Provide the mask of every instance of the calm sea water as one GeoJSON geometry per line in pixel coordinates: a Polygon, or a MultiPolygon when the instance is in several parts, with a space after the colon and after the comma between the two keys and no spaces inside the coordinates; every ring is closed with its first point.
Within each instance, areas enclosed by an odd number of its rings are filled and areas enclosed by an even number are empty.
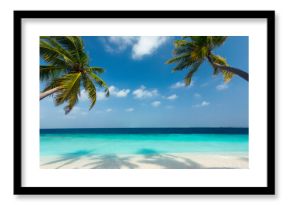
{"type": "Polygon", "coordinates": [[[53,156],[69,154],[81,155],[94,154],[104,155],[111,154],[140,154],[144,155],[148,154],[171,153],[206,153],[239,154],[248,152],[248,128],[124,128],[106,129],[40,129],[40,152],[41,156],[53,156]]]}

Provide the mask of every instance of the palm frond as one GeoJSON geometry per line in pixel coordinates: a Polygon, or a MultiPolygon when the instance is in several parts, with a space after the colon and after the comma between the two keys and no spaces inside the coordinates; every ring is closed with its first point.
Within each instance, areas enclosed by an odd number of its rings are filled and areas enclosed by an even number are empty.
{"type": "Polygon", "coordinates": [[[207,45],[207,36],[185,36],[182,38],[186,39],[190,39],[193,44],[199,47],[201,47],[207,45]]]}
{"type": "Polygon", "coordinates": [[[104,91],[105,92],[105,96],[108,97],[110,96],[110,92],[108,87],[106,87],[104,91]]]}
{"type": "Polygon", "coordinates": [[[48,42],[45,40],[41,40],[40,43],[40,54],[41,56],[46,62],[50,63],[54,63],[56,58],[57,59],[60,60],[68,66],[72,65],[74,63],[70,58],[70,56],[66,56],[63,52],[63,51],[54,47],[48,42]]]}
{"type": "Polygon", "coordinates": [[[56,51],[60,53],[64,59],[68,60],[66,61],[74,62],[74,59],[72,55],[69,51],[62,47],[62,46],[58,41],[57,42],[55,38],[47,38],[48,43],[50,43],[50,44],[54,49],[56,51]]]}
{"type": "Polygon", "coordinates": [[[104,89],[107,97],[109,96],[109,89],[106,83],[97,75],[104,72],[104,69],[96,66],[89,66],[89,59],[84,50],[84,46],[81,37],[75,36],[40,36],[40,55],[49,65],[40,65],[40,79],[47,82],[47,85],[43,91],[44,92],[57,87],[57,91],[54,94],[54,101],[57,106],[66,102],[68,104],[64,107],[66,115],[70,112],[78,101],[81,87],[81,82],[85,89],[91,102],[90,109],[95,105],[97,96],[95,84],[96,85],[104,89]]]}
{"type": "Polygon", "coordinates": [[[44,92],[45,92],[49,90],[57,87],[61,87],[60,83],[61,79],[60,81],[61,78],[53,78],[55,79],[48,80],[47,83],[46,87],[41,91],[44,92]]]}
{"type": "Polygon", "coordinates": [[[72,92],[67,101],[69,103],[64,107],[65,113],[66,114],[67,114],[72,111],[72,110],[75,105],[75,103],[76,105],[78,101],[79,89],[78,92],[72,92]]]}
{"type": "Polygon", "coordinates": [[[184,46],[189,42],[185,40],[175,40],[174,43],[175,48],[182,47],[180,46],[184,46]]]}
{"type": "Polygon", "coordinates": [[[207,46],[203,46],[199,49],[200,53],[199,51],[200,56],[198,57],[203,58],[204,58],[208,55],[209,51],[209,48],[207,46]]]}
{"type": "Polygon", "coordinates": [[[56,78],[65,73],[66,69],[65,67],[62,67],[50,65],[41,65],[40,68],[40,80],[43,81],[51,80],[56,78]]]}
{"type": "Polygon", "coordinates": [[[54,59],[54,58],[58,58],[60,55],[61,54],[57,52],[52,48],[51,47],[48,42],[42,40],[41,42],[40,40],[40,54],[43,59],[47,62],[50,63],[50,61],[54,59]]]}
{"type": "Polygon", "coordinates": [[[168,64],[174,63],[178,63],[174,69],[172,70],[175,71],[179,71],[191,66],[196,63],[201,61],[208,55],[209,51],[207,44],[208,40],[206,36],[184,36],[182,40],[179,40],[175,41],[175,47],[174,51],[175,57],[174,57],[166,62],[168,64]]]}
{"type": "Polygon", "coordinates": [[[74,57],[77,61],[78,63],[83,65],[88,63],[88,58],[84,51],[84,49],[83,42],[81,38],[77,36],[59,36],[55,37],[58,42],[62,44],[63,47],[70,51],[70,52],[74,57]]]}
{"type": "Polygon", "coordinates": [[[224,70],[221,72],[223,73],[224,81],[226,84],[228,82],[233,78],[234,74],[234,73],[224,70]]]}
{"type": "Polygon", "coordinates": [[[180,55],[186,53],[192,52],[196,49],[195,45],[194,45],[190,42],[187,43],[181,46],[175,47],[174,51],[172,52],[176,55],[180,55]]]}
{"type": "Polygon", "coordinates": [[[172,58],[167,61],[166,60],[166,64],[170,64],[182,61],[189,60],[189,57],[192,55],[189,53],[185,53],[183,54],[172,58]]]}
{"type": "MultiPolygon", "coordinates": [[[[221,71],[221,70],[213,65],[214,73],[214,75],[216,75],[221,72],[222,73],[224,78],[224,82],[229,82],[232,78],[235,75],[232,72],[224,70],[221,71]]],[[[212,59],[213,63],[219,64],[220,65],[229,66],[229,65],[226,60],[226,59],[218,55],[211,54],[210,57],[212,59]]]]}
{"type": "Polygon", "coordinates": [[[220,73],[220,69],[219,69],[215,67],[213,67],[213,75],[218,75],[220,73]]]}
{"type": "Polygon", "coordinates": [[[227,36],[184,36],[183,39],[190,39],[193,43],[195,45],[202,47],[202,46],[206,46],[211,50],[222,45],[225,41],[227,38],[227,36]]]}
{"type": "Polygon", "coordinates": [[[100,67],[88,67],[84,69],[86,72],[95,72],[99,74],[100,74],[104,73],[105,69],[100,67]]]}
{"type": "Polygon", "coordinates": [[[88,97],[91,102],[91,104],[89,110],[95,105],[97,97],[96,93],[96,89],[93,83],[90,78],[90,77],[85,74],[83,75],[82,76],[82,80],[84,88],[88,95],[88,97]]]}
{"type": "Polygon", "coordinates": [[[61,92],[58,92],[55,97],[55,104],[58,105],[59,105],[69,100],[70,97],[74,98],[74,95],[80,93],[80,80],[81,72],[77,72],[79,73],[73,73],[67,74],[61,78],[58,79],[56,84],[62,88],[61,92]]]}
{"type": "Polygon", "coordinates": [[[183,61],[179,63],[173,68],[174,73],[176,71],[180,71],[185,69],[195,63],[195,61],[183,61]]]}
{"type": "Polygon", "coordinates": [[[220,46],[226,41],[227,37],[228,36],[213,36],[212,39],[213,47],[210,49],[213,49],[220,46]]]}
{"type": "Polygon", "coordinates": [[[90,73],[86,73],[93,79],[94,79],[94,80],[97,84],[99,87],[104,88],[105,88],[104,92],[105,92],[106,97],[109,97],[110,93],[109,88],[105,82],[98,76],[94,73],[92,72],[88,72],[90,73]]]}
{"type": "Polygon", "coordinates": [[[213,67],[213,74],[216,75],[222,72],[224,79],[224,81],[227,82],[233,78],[234,74],[248,81],[248,73],[245,72],[239,69],[234,68],[229,66],[225,58],[220,56],[212,54],[212,50],[222,45],[226,40],[228,36],[183,36],[180,40],[176,40],[174,43],[175,48],[174,49],[174,57],[170,59],[166,62],[167,64],[176,63],[177,64],[173,71],[181,71],[187,68],[191,68],[187,74],[184,79],[185,84],[189,85],[194,74],[198,69],[203,60],[207,59],[213,67]]]}
{"type": "Polygon", "coordinates": [[[183,36],[182,39],[186,39],[187,40],[188,39],[193,42],[196,43],[196,42],[200,42],[200,40],[201,36],[183,36]]]}
{"type": "Polygon", "coordinates": [[[94,79],[94,80],[97,84],[99,87],[104,88],[108,88],[107,84],[105,83],[103,79],[102,79],[97,75],[93,72],[87,72],[87,73],[90,77],[94,79]]]}
{"type": "Polygon", "coordinates": [[[196,72],[199,68],[202,63],[202,61],[201,61],[194,63],[191,67],[191,68],[187,74],[184,79],[184,82],[186,86],[190,85],[192,78],[192,77],[196,72]]]}
{"type": "Polygon", "coordinates": [[[228,66],[228,64],[225,58],[222,57],[222,56],[211,54],[210,56],[213,62],[218,64],[228,66]]]}

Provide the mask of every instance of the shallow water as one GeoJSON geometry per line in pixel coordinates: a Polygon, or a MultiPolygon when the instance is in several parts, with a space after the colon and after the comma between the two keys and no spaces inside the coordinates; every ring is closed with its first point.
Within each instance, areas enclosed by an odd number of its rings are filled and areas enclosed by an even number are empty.
{"type": "Polygon", "coordinates": [[[232,154],[248,153],[248,134],[241,134],[241,131],[220,131],[214,131],[211,129],[210,134],[206,133],[208,131],[197,132],[196,130],[186,131],[180,129],[171,133],[168,131],[152,131],[151,133],[148,131],[142,133],[140,130],[136,129],[133,131],[107,131],[106,132],[95,129],[91,130],[87,129],[81,131],[79,130],[67,129],[69,130],[41,130],[40,139],[40,156],[56,156],[69,154],[76,157],[94,154],[101,155],[106,155],[113,154],[117,155],[122,154],[133,154],[148,155],[155,154],[178,153],[203,153],[232,154]],[[219,132],[215,134],[212,132],[219,132]]]}

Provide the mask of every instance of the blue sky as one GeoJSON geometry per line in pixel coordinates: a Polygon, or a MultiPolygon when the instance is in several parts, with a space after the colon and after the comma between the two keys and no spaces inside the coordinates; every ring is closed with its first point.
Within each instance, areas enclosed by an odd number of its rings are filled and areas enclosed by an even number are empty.
{"type": "MultiPolygon", "coordinates": [[[[248,82],[236,76],[225,85],[221,75],[213,76],[213,70],[207,62],[203,63],[193,78],[192,86],[184,87],[183,80],[186,72],[172,72],[173,65],[164,64],[172,56],[173,42],[177,37],[83,37],[86,52],[90,55],[90,65],[106,68],[106,72],[101,76],[110,87],[111,96],[106,99],[101,89],[98,93],[98,99],[93,109],[89,111],[89,102],[83,91],[78,103],[71,113],[65,116],[63,106],[56,107],[53,103],[52,97],[48,97],[40,101],[40,128],[87,128],[110,127],[248,127],[248,82]]],[[[213,52],[226,58],[230,65],[248,72],[248,37],[229,37],[225,43],[213,52]]],[[[40,84],[42,89],[44,84],[40,84]]]]}

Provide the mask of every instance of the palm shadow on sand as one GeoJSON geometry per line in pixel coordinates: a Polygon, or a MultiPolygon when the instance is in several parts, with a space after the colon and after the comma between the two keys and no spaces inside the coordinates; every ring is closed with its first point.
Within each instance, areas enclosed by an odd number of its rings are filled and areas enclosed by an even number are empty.
{"type": "Polygon", "coordinates": [[[105,155],[97,156],[91,159],[93,162],[86,164],[82,167],[88,167],[92,169],[115,169],[126,168],[133,169],[138,168],[138,165],[134,164],[135,163],[130,162],[130,157],[120,157],[115,154],[107,154],[109,155],[105,155]]]}
{"type": "Polygon", "coordinates": [[[62,154],[58,159],[42,164],[41,166],[49,165],[54,164],[63,163],[55,168],[55,169],[59,169],[65,166],[73,163],[79,160],[83,157],[90,156],[92,152],[93,151],[85,150],[80,150],[75,152],[62,154]]]}
{"type": "Polygon", "coordinates": [[[66,168],[66,166],[74,163],[82,158],[87,158],[90,160],[89,163],[85,164],[77,168],[94,169],[123,169],[121,168],[130,169],[138,169],[141,163],[150,166],[155,165],[163,169],[228,169],[225,167],[204,167],[200,164],[192,160],[185,157],[168,154],[152,149],[145,148],[137,151],[136,154],[142,157],[142,158],[135,162],[132,160],[133,156],[119,156],[115,154],[99,155],[94,154],[91,150],[80,150],[75,152],[69,153],[64,154],[55,160],[43,164],[40,166],[51,165],[55,164],[55,169],[66,168]]]}
{"type": "Polygon", "coordinates": [[[152,149],[142,149],[138,151],[137,154],[143,154],[145,159],[139,161],[139,162],[149,164],[157,165],[163,168],[170,169],[201,169],[203,168],[200,164],[193,161],[187,158],[178,156],[174,156],[169,154],[159,154],[161,153],[157,151],[152,149]]]}

